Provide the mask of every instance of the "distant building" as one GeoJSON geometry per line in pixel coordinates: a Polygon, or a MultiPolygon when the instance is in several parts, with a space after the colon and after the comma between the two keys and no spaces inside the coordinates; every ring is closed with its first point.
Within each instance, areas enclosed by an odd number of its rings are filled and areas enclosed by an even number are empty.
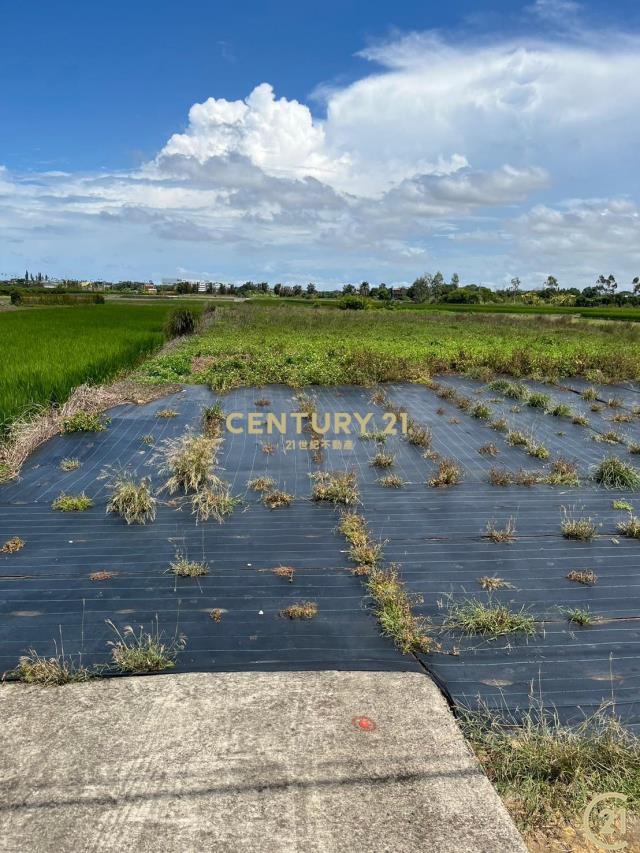
{"type": "Polygon", "coordinates": [[[156,294],[158,293],[158,289],[154,283],[153,282],[149,282],[144,285],[144,292],[147,293],[152,294],[156,294]]]}

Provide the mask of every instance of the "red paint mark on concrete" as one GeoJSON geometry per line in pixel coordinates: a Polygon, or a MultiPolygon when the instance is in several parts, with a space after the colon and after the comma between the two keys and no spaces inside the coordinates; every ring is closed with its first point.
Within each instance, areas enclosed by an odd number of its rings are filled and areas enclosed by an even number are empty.
{"type": "Polygon", "coordinates": [[[358,716],[353,718],[352,723],[358,728],[364,731],[375,731],[377,727],[375,722],[369,718],[365,716],[358,716]]]}

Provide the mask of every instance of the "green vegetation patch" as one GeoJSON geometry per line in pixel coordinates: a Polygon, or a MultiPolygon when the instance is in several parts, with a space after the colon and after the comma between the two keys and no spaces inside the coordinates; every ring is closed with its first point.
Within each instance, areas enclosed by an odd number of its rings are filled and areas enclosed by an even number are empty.
{"type": "MultiPolygon", "coordinates": [[[[146,380],[155,382],[195,380],[207,382],[217,391],[239,386],[284,383],[294,386],[343,383],[372,384],[383,381],[419,379],[444,369],[464,370],[482,368],[513,375],[576,375],[600,368],[610,379],[634,377],[640,373],[640,329],[622,324],[596,326],[571,320],[462,314],[424,311],[341,311],[292,305],[279,305],[277,310],[260,303],[220,307],[215,324],[209,330],[186,339],[182,345],[143,364],[140,373],[146,380]]],[[[524,400],[528,395],[527,388],[508,389],[524,400]]]]}

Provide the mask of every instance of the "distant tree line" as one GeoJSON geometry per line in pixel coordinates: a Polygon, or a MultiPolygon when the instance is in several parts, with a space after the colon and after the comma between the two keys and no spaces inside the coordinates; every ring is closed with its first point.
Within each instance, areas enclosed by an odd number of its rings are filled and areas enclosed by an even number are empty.
{"type": "MultiPolygon", "coordinates": [[[[182,295],[200,293],[215,295],[245,297],[259,295],[284,298],[311,299],[340,299],[342,306],[363,307],[371,300],[378,300],[393,308],[393,303],[403,302],[419,304],[432,303],[482,304],[493,303],[537,305],[541,304],[584,307],[609,305],[616,306],[640,306],[640,276],[635,276],[627,287],[620,288],[613,274],[599,275],[594,283],[581,289],[574,287],[563,288],[555,276],[549,274],[539,287],[525,290],[519,277],[513,277],[507,287],[494,290],[480,284],[461,284],[459,276],[455,272],[447,282],[440,271],[421,275],[409,286],[390,286],[385,283],[373,285],[366,281],[356,284],[349,283],[336,290],[319,290],[315,283],[291,284],[246,281],[242,284],[216,282],[178,281],[174,284],[159,286],[161,292],[182,295]]],[[[0,281],[0,293],[9,293],[16,290],[77,293],[89,290],[140,293],[155,289],[151,281],[125,280],[113,283],[104,281],[85,282],[71,279],[55,281],[39,272],[34,275],[27,270],[24,277],[0,281]]]]}

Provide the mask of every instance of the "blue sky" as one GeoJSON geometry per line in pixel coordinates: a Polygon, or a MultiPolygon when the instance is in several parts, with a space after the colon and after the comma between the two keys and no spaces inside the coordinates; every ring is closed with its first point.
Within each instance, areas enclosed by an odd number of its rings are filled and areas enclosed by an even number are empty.
{"type": "Polygon", "coordinates": [[[55,275],[110,278],[184,276],[230,280],[315,281],[322,285],[361,280],[402,282],[435,268],[498,287],[515,274],[534,285],[551,272],[567,284],[587,285],[601,272],[614,272],[622,283],[640,273],[638,154],[640,147],[640,11],[634,2],[579,4],[570,0],[536,0],[520,5],[509,2],[325,2],[321,6],[288,2],[219,4],[197,0],[89,4],[0,1],[0,274],[19,273],[26,267],[55,275]]]}

